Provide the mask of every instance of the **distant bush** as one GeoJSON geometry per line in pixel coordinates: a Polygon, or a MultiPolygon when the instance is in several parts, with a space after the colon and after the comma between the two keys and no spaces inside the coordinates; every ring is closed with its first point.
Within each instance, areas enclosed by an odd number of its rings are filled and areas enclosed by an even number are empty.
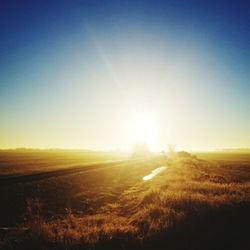
{"type": "Polygon", "coordinates": [[[149,148],[148,147],[146,143],[137,143],[139,144],[135,144],[133,150],[132,157],[135,158],[141,158],[147,156],[151,155],[150,154],[149,148]]]}

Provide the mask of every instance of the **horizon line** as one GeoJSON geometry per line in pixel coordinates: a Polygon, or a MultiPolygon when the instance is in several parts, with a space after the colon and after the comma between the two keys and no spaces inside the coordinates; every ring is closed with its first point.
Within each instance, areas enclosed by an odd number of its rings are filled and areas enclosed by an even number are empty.
{"type": "MultiPolygon", "coordinates": [[[[107,153],[110,152],[114,152],[127,153],[132,151],[134,150],[118,149],[120,148],[115,149],[111,149],[107,150],[94,148],[76,148],[56,147],[11,147],[9,148],[0,148],[0,151],[27,151],[77,151],[96,152],[103,152],[107,153]]],[[[250,152],[250,147],[242,147],[238,148],[234,147],[236,148],[225,148],[205,149],[179,149],[175,151],[177,152],[183,151],[196,152],[250,152]]],[[[150,150],[149,152],[155,153],[158,152],[162,152],[167,151],[169,150],[150,150]]]]}

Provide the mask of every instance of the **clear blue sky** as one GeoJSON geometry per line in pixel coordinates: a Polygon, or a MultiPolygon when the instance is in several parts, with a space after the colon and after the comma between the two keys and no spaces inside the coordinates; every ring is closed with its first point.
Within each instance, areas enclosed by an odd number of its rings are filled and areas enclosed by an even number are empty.
{"type": "Polygon", "coordinates": [[[156,150],[164,148],[168,144],[174,144],[183,149],[209,149],[233,147],[250,147],[250,7],[250,1],[173,1],[82,1],[78,0],[74,1],[17,1],[7,0],[1,2],[0,17],[0,147],[62,147],[107,149],[128,148],[132,142],[128,135],[128,128],[137,114],[150,112],[156,125],[152,146],[156,150]]]}

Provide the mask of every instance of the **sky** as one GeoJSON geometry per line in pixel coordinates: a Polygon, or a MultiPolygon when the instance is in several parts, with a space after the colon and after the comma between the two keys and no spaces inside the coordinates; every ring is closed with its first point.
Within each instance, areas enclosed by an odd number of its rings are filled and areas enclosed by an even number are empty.
{"type": "Polygon", "coordinates": [[[147,142],[151,150],[164,150],[170,145],[175,145],[177,149],[192,150],[210,150],[223,148],[241,148],[250,147],[250,26],[250,4],[248,0],[228,1],[196,1],[192,0],[180,1],[176,0],[166,1],[108,1],[102,0],[76,1],[25,1],[1,0],[0,17],[0,148],[30,147],[35,148],[79,148],[105,150],[129,150],[140,136],[147,142]]]}

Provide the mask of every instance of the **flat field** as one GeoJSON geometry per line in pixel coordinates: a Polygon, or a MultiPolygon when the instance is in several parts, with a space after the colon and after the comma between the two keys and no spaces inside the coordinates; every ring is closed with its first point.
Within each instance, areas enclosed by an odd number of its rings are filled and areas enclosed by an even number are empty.
{"type": "Polygon", "coordinates": [[[123,153],[101,152],[88,151],[76,150],[31,150],[26,149],[22,150],[0,150],[0,176],[7,175],[20,175],[45,172],[62,169],[71,167],[88,165],[91,163],[98,163],[102,162],[118,160],[127,159],[128,155],[123,153]]]}
{"type": "Polygon", "coordinates": [[[4,249],[191,249],[250,249],[249,229],[250,221],[250,154],[216,153],[199,153],[195,154],[179,153],[165,158],[161,156],[153,156],[142,159],[132,160],[120,154],[93,153],[91,158],[87,153],[61,152],[57,154],[27,152],[13,156],[8,152],[1,152],[0,206],[0,246],[4,249]],[[154,174],[143,180],[144,176],[149,175],[154,169],[165,166],[162,172],[154,176],[154,174]],[[56,174],[49,174],[42,178],[36,178],[41,174],[52,172],[56,174]],[[62,176],[62,166],[66,172],[62,176]],[[20,178],[28,174],[29,178],[20,178]],[[72,171],[67,171],[69,165],[72,171]]]}

